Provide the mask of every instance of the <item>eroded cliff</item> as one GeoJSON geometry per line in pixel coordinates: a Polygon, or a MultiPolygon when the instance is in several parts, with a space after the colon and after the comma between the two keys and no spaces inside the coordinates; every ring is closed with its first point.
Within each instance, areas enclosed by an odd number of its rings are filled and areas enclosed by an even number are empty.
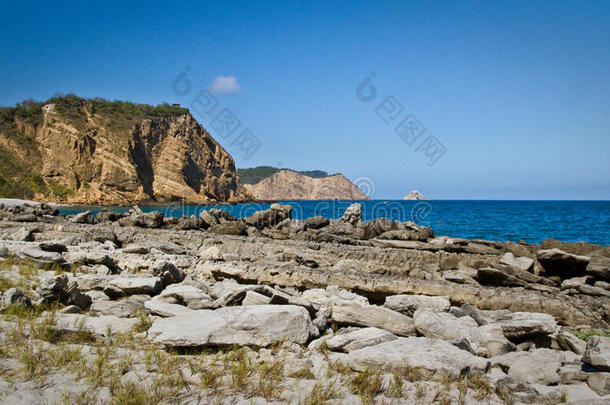
{"type": "Polygon", "coordinates": [[[326,200],[330,199],[349,200],[367,200],[370,198],[362,192],[357,186],[341,174],[337,174],[325,177],[317,178],[312,177],[290,170],[282,170],[269,177],[253,185],[248,184],[244,186],[248,189],[255,198],[261,200],[326,200]]]}
{"type": "Polygon", "coordinates": [[[126,204],[146,201],[165,202],[181,200],[192,203],[223,201],[237,202],[251,199],[250,195],[240,184],[233,159],[190,114],[187,109],[165,105],[155,107],[123,102],[111,102],[101,99],[86,100],[75,96],[53,98],[44,103],[23,103],[14,108],[3,108],[0,113],[0,195],[8,197],[22,197],[75,204],[126,204]]]}

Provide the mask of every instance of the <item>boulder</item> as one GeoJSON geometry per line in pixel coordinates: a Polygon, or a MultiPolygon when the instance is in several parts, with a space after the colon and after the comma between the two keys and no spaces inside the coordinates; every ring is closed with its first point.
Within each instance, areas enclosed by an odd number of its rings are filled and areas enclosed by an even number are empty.
{"type": "Polygon", "coordinates": [[[561,289],[579,288],[578,287],[586,284],[593,278],[590,274],[585,276],[579,277],[575,277],[568,279],[564,280],[561,284],[561,289]]]}
{"type": "Polygon", "coordinates": [[[131,226],[147,228],[160,228],[163,224],[163,213],[156,211],[148,213],[141,213],[135,212],[128,216],[122,218],[118,220],[119,226],[131,226]]]}
{"type": "Polygon", "coordinates": [[[75,215],[71,218],[70,217],[69,222],[75,223],[88,224],[93,224],[94,222],[94,218],[91,211],[87,209],[87,211],[82,212],[75,215]]]}
{"type": "Polygon", "coordinates": [[[212,226],[208,229],[209,232],[218,234],[227,235],[234,235],[238,236],[247,234],[247,227],[243,222],[239,221],[233,221],[229,222],[220,223],[212,226]]]}
{"type": "Polygon", "coordinates": [[[314,216],[316,217],[308,218],[305,222],[305,229],[320,229],[329,225],[330,222],[329,219],[321,216],[314,216]]]}
{"type": "Polygon", "coordinates": [[[21,228],[20,228],[16,231],[10,236],[10,239],[16,241],[22,241],[29,242],[34,241],[34,229],[30,229],[23,227],[21,228]]]}
{"type": "Polygon", "coordinates": [[[610,258],[601,256],[593,256],[590,260],[586,268],[586,272],[598,278],[603,280],[610,281],[610,258]]]}
{"type": "MultiPolygon", "coordinates": [[[[163,285],[162,280],[158,277],[126,277],[122,276],[113,278],[109,283],[108,286],[114,287],[122,292],[122,295],[131,295],[138,294],[157,295],[161,290],[163,285]]],[[[108,288],[104,288],[104,292],[107,292],[108,288]]],[[[112,298],[114,296],[109,294],[112,298]]]]}
{"type": "Polygon", "coordinates": [[[259,293],[255,291],[247,291],[245,296],[241,304],[242,305],[266,305],[270,303],[271,299],[271,298],[265,295],[259,293]]]}
{"type": "Polygon", "coordinates": [[[583,294],[593,296],[610,297],[610,291],[609,291],[604,288],[602,288],[585,284],[581,284],[576,287],[578,291],[579,292],[583,294]]]}
{"type": "Polygon", "coordinates": [[[588,264],[590,261],[590,257],[586,256],[581,256],[568,253],[556,248],[551,249],[543,249],[538,251],[536,255],[537,259],[544,268],[546,276],[558,276],[562,278],[567,278],[576,277],[584,275],[588,264]]]}
{"type": "Polygon", "coordinates": [[[255,212],[252,216],[244,218],[243,220],[247,225],[255,227],[259,229],[268,228],[272,227],[287,219],[291,219],[292,215],[292,207],[289,205],[281,205],[274,202],[269,209],[255,212]]]}
{"type": "Polygon", "coordinates": [[[399,336],[414,336],[416,332],[413,319],[405,315],[387,308],[373,305],[362,305],[354,303],[339,303],[332,307],[332,320],[338,324],[368,327],[375,327],[386,330],[399,336]]]}
{"type": "Polygon", "coordinates": [[[339,286],[331,285],[323,289],[316,288],[312,289],[309,289],[303,292],[302,297],[315,304],[322,306],[328,307],[341,302],[351,302],[362,305],[368,305],[369,303],[367,298],[338,287],[339,286]]]}
{"type": "Polygon", "coordinates": [[[376,345],[353,351],[347,355],[346,362],[351,368],[357,371],[371,370],[388,372],[408,368],[419,373],[423,379],[438,379],[448,376],[452,378],[457,378],[466,372],[481,371],[487,370],[489,364],[487,360],[473,355],[447,342],[441,340],[422,337],[410,337],[408,338],[399,338],[376,345]]]}
{"type": "Polygon", "coordinates": [[[43,305],[54,302],[59,302],[65,305],[74,305],[82,309],[87,308],[91,303],[91,297],[81,292],[76,281],[70,280],[66,274],[61,275],[56,277],[43,283],[38,287],[37,291],[41,297],[43,305]]]}
{"type": "Polygon", "coordinates": [[[326,341],[327,347],[331,350],[347,352],[347,353],[369,346],[373,346],[391,340],[397,339],[397,337],[391,333],[381,329],[372,327],[359,329],[351,332],[336,335],[326,341]]]}
{"type": "Polygon", "coordinates": [[[606,372],[597,372],[595,373],[590,373],[587,382],[588,386],[599,395],[602,396],[610,395],[610,373],[606,372]]]}
{"type": "Polygon", "coordinates": [[[45,251],[41,249],[33,247],[25,247],[19,251],[19,257],[26,259],[32,260],[38,263],[43,264],[60,264],[64,262],[64,260],[61,254],[57,252],[53,252],[45,251]]]}
{"type": "Polygon", "coordinates": [[[610,371],[610,338],[599,336],[591,336],[588,340],[582,360],[583,362],[588,364],[601,371],[610,371]]]}
{"type": "Polygon", "coordinates": [[[309,301],[302,297],[288,294],[284,292],[276,290],[272,295],[269,303],[273,305],[295,305],[303,307],[309,311],[310,315],[314,316],[316,312],[316,308],[309,301]]]}
{"type": "Polygon", "coordinates": [[[156,320],[148,332],[148,337],[155,342],[171,347],[191,347],[244,345],[264,347],[281,340],[304,344],[315,331],[308,313],[304,308],[296,306],[255,305],[251,306],[221,308],[215,311],[207,310],[200,310],[190,313],[156,320]]]}
{"type": "Polygon", "coordinates": [[[420,308],[425,308],[434,311],[440,311],[445,312],[449,310],[451,305],[447,297],[437,296],[409,295],[395,295],[386,297],[384,306],[393,310],[400,312],[412,317],[415,311],[420,308]]]}
{"type": "Polygon", "coordinates": [[[231,221],[237,221],[229,212],[219,209],[213,208],[208,210],[202,210],[199,217],[202,221],[202,225],[205,227],[210,227],[218,224],[222,222],[231,221]]]}
{"type": "Polygon", "coordinates": [[[341,222],[348,223],[355,226],[361,221],[362,217],[362,208],[360,203],[353,203],[346,209],[343,215],[340,219],[341,222]]]}
{"type": "Polygon", "coordinates": [[[109,315],[124,318],[136,317],[139,313],[144,312],[144,305],[138,302],[131,300],[121,300],[117,301],[101,300],[93,300],[89,309],[90,312],[105,315],[109,315]]]}
{"type": "Polygon", "coordinates": [[[27,308],[31,308],[32,304],[30,298],[25,295],[22,291],[16,288],[9,288],[2,296],[2,301],[4,306],[12,305],[16,305],[21,306],[27,308]]]}
{"type": "Polygon", "coordinates": [[[415,327],[419,333],[426,337],[447,340],[458,340],[469,335],[468,329],[479,326],[472,319],[468,317],[451,319],[443,318],[438,314],[425,308],[421,308],[414,313],[413,318],[415,327]],[[470,319],[473,325],[467,326],[458,322],[462,319],[470,319]]]}
{"type": "Polygon", "coordinates": [[[124,217],[125,215],[126,214],[116,212],[109,210],[105,209],[101,211],[95,216],[95,220],[97,223],[108,222],[114,222],[124,217]]]}
{"type": "Polygon", "coordinates": [[[159,296],[154,298],[164,301],[173,301],[178,304],[194,308],[206,303],[211,304],[212,298],[199,288],[191,285],[181,284],[173,284],[166,287],[159,296]]]}
{"type": "Polygon", "coordinates": [[[499,325],[502,329],[505,336],[509,339],[519,339],[530,338],[542,335],[548,335],[556,331],[557,324],[553,316],[541,313],[518,312],[508,314],[501,319],[496,321],[494,324],[499,325]]]}
{"type": "Polygon", "coordinates": [[[74,278],[74,280],[77,284],[79,289],[82,291],[99,290],[103,290],[113,278],[113,276],[94,274],[82,274],[74,278]]]}
{"type": "Polygon", "coordinates": [[[527,282],[505,272],[501,270],[496,269],[489,267],[485,267],[477,270],[476,280],[480,283],[484,285],[492,285],[514,287],[522,287],[528,284],[527,282]]]}
{"type": "Polygon", "coordinates": [[[545,385],[558,384],[560,380],[559,371],[562,365],[563,357],[560,351],[542,348],[543,349],[536,349],[531,352],[514,352],[506,354],[502,356],[491,358],[492,365],[499,365],[505,369],[508,368],[508,376],[519,382],[529,384],[541,384],[545,385]]]}
{"type": "Polygon", "coordinates": [[[500,259],[500,263],[510,267],[515,270],[527,272],[532,272],[534,267],[534,260],[529,257],[517,257],[511,252],[506,252],[500,259]]]}
{"type": "Polygon", "coordinates": [[[151,273],[155,276],[159,277],[163,282],[163,286],[168,286],[168,285],[182,282],[186,276],[183,270],[177,268],[173,263],[166,261],[159,261],[155,262],[151,269],[151,273]]]}
{"type": "Polygon", "coordinates": [[[199,252],[200,257],[206,260],[216,261],[220,261],[224,260],[222,253],[219,247],[215,245],[206,248],[202,248],[199,252]]]}
{"type": "Polygon", "coordinates": [[[426,309],[422,308],[414,313],[414,321],[417,331],[426,337],[432,338],[436,338],[448,341],[457,341],[466,340],[473,353],[483,357],[490,357],[504,354],[509,352],[515,350],[515,345],[510,342],[503,334],[502,328],[496,325],[487,325],[479,327],[477,323],[471,318],[467,316],[460,318],[455,318],[453,315],[445,313],[436,313],[426,309]]]}
{"type": "Polygon", "coordinates": [[[586,349],[586,342],[572,334],[566,329],[562,327],[557,334],[556,339],[561,348],[565,350],[570,350],[579,355],[583,355],[586,349]]]}

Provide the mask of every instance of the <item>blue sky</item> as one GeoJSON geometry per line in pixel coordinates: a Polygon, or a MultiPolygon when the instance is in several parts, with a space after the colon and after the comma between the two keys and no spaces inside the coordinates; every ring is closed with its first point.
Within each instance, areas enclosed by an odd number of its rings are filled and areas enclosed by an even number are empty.
{"type": "MultiPolygon", "coordinates": [[[[459,199],[610,199],[610,1],[588,1],[424,2],[186,2],[176,5],[169,2],[47,2],[5,1],[0,23],[0,105],[11,105],[28,98],[43,100],[58,92],[155,104],[165,101],[188,106],[205,88],[215,88],[219,108],[228,108],[242,125],[225,140],[210,130],[235,158],[237,166],[276,165],[302,170],[319,169],[341,173],[370,187],[373,198],[399,198],[413,188],[432,198],[459,199]],[[409,146],[394,131],[397,123],[411,113],[427,130],[409,146]],[[236,139],[238,131],[248,128],[262,146],[246,159],[236,139]],[[403,112],[387,125],[376,111],[389,95],[402,105],[403,112]],[[365,103],[356,96],[357,86],[373,71],[377,98],[365,103]],[[433,165],[420,148],[433,135],[446,151],[433,165]],[[192,89],[185,96],[173,91],[172,82],[184,71],[192,89]],[[219,76],[221,87],[210,87],[219,76]]],[[[214,117],[196,116],[208,128],[214,117]]]]}

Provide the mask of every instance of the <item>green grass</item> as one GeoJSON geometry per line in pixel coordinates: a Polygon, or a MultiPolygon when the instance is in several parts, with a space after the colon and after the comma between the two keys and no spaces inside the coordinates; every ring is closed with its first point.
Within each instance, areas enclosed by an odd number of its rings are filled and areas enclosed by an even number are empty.
{"type": "Polygon", "coordinates": [[[596,330],[592,330],[584,332],[574,331],[576,330],[570,330],[570,333],[583,340],[586,342],[593,336],[595,336],[610,337],[610,331],[596,330]]]}
{"type": "MultiPolygon", "coordinates": [[[[161,119],[188,113],[188,109],[166,104],[154,106],[123,101],[111,101],[101,98],[87,99],[71,94],[53,97],[43,102],[27,100],[12,107],[0,107],[0,136],[9,140],[9,147],[0,150],[0,197],[33,199],[37,193],[47,197],[54,196],[64,200],[76,192],[56,182],[47,181],[40,176],[42,161],[40,146],[33,135],[43,123],[42,107],[46,104],[53,103],[56,111],[61,117],[61,121],[67,122],[79,131],[85,132],[89,126],[86,111],[89,111],[111,131],[120,132],[130,129],[143,120],[148,119],[161,119]],[[22,130],[23,125],[26,129],[22,130]]],[[[82,186],[86,189],[88,185],[86,181],[82,186]]]]}

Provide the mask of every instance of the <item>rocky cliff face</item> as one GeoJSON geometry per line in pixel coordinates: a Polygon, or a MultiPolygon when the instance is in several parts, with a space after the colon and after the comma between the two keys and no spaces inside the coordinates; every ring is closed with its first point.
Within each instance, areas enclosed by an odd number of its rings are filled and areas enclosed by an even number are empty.
{"type": "Polygon", "coordinates": [[[344,176],[340,174],[333,175],[321,178],[315,178],[307,176],[291,170],[282,170],[256,184],[243,186],[258,200],[324,200],[328,199],[351,200],[368,200],[369,198],[355,185],[344,176]]]}
{"type": "Polygon", "coordinates": [[[0,187],[3,183],[2,193],[6,196],[24,197],[76,204],[127,204],[144,201],[166,202],[176,200],[198,203],[217,201],[243,201],[251,198],[239,182],[233,159],[190,114],[188,110],[169,106],[155,107],[101,100],[86,100],[75,97],[70,99],[60,98],[38,105],[32,103],[20,114],[4,109],[0,129],[0,154],[4,159],[0,173],[0,187]]]}

